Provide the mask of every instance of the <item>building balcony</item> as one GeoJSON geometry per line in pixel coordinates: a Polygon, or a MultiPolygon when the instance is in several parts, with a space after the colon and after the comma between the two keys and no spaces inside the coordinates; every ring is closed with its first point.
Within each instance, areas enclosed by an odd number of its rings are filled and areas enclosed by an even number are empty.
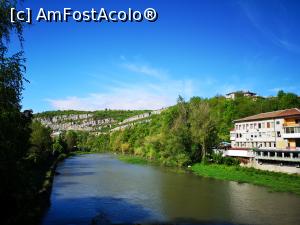
{"type": "Polygon", "coordinates": [[[296,123],[292,125],[288,123],[284,122],[286,123],[283,123],[283,127],[300,127],[300,123],[296,123]]]}
{"type": "Polygon", "coordinates": [[[290,126],[288,127],[284,127],[284,133],[282,135],[283,138],[300,138],[300,126],[290,126]]]}
{"type": "Polygon", "coordinates": [[[258,150],[255,150],[255,159],[260,160],[281,161],[290,162],[300,162],[300,150],[260,150],[256,149],[258,150]]]}
{"type": "Polygon", "coordinates": [[[291,139],[300,138],[300,133],[285,133],[281,135],[283,136],[282,137],[285,139],[291,139]]]}
{"type": "Polygon", "coordinates": [[[224,155],[226,156],[235,157],[252,158],[254,157],[254,154],[252,150],[250,149],[237,148],[233,148],[228,150],[227,150],[224,155]]]}

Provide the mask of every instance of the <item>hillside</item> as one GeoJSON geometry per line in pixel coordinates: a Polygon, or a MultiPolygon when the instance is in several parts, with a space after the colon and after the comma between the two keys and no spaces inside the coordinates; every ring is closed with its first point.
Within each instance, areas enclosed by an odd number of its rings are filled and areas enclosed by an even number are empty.
{"type": "Polygon", "coordinates": [[[160,110],[150,111],[152,110],[109,110],[87,111],[81,111],[69,110],[63,111],[57,110],[59,111],[47,111],[42,113],[38,113],[34,115],[35,120],[39,121],[44,125],[51,128],[53,132],[57,132],[69,130],[80,131],[99,132],[103,132],[112,129],[118,130],[126,127],[131,124],[135,122],[141,122],[150,117],[151,115],[160,113],[160,110]]]}

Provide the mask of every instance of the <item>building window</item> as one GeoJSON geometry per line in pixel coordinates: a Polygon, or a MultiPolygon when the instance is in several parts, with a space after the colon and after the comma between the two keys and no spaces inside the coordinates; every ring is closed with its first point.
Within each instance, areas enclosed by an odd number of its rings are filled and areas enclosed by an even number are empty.
{"type": "Polygon", "coordinates": [[[279,125],[280,123],[280,121],[276,121],[276,124],[279,125]]]}
{"type": "Polygon", "coordinates": [[[281,137],[281,132],[279,131],[277,131],[277,137],[281,137]]]}
{"type": "Polygon", "coordinates": [[[260,130],[261,126],[261,123],[258,123],[258,127],[260,130]]]}
{"type": "Polygon", "coordinates": [[[267,122],[267,128],[270,128],[270,122],[267,122]]]}

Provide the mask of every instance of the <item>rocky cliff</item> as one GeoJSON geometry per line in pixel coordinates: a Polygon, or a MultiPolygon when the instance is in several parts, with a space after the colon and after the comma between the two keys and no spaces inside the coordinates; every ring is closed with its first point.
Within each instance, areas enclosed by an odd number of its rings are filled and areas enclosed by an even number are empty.
{"type": "Polygon", "coordinates": [[[163,109],[159,110],[149,111],[150,110],[128,111],[124,110],[124,111],[119,110],[103,111],[86,112],[80,111],[56,111],[40,113],[35,115],[35,120],[39,121],[44,125],[51,128],[54,134],[63,131],[71,130],[78,131],[101,132],[115,131],[134,125],[135,123],[148,122],[150,121],[152,115],[160,114],[163,109]]]}

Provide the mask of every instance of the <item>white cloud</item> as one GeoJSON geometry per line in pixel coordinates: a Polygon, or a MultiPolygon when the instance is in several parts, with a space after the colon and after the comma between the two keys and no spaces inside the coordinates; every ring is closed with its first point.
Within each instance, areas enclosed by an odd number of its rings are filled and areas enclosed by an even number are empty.
{"type": "Polygon", "coordinates": [[[62,99],[49,99],[50,104],[56,109],[64,110],[68,109],[81,110],[96,110],[108,108],[111,109],[158,109],[172,104],[172,102],[169,98],[165,96],[161,96],[149,93],[142,90],[125,90],[120,89],[120,90],[105,94],[106,93],[92,93],[85,97],[77,97],[75,96],[62,99]]]}
{"type": "Polygon", "coordinates": [[[166,79],[167,77],[167,72],[163,70],[151,67],[147,65],[142,65],[131,63],[123,63],[122,66],[128,70],[132,72],[134,72],[140,74],[149,76],[154,78],[161,79],[166,79]]]}
{"type": "Polygon", "coordinates": [[[106,92],[94,93],[90,93],[83,97],[73,96],[57,99],[46,99],[54,109],[67,110],[65,109],[84,110],[98,110],[107,108],[112,109],[157,109],[175,104],[179,94],[187,99],[193,96],[195,82],[187,79],[180,79],[178,80],[170,78],[165,71],[152,67],[130,63],[123,64],[125,69],[130,72],[135,72],[142,75],[152,76],[151,81],[143,81],[135,83],[122,82],[120,81],[111,87],[105,87],[106,92]]]}

